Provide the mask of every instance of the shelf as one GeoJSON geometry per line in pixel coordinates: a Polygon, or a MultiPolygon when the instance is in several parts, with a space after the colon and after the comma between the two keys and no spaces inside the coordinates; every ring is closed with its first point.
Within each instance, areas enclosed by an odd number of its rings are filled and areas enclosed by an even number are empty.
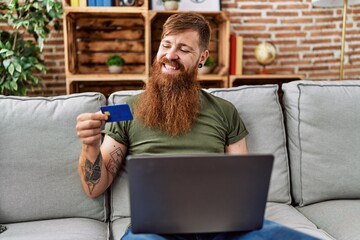
{"type": "Polygon", "coordinates": [[[89,81],[126,81],[135,79],[146,82],[149,74],[149,64],[146,58],[148,54],[147,42],[150,38],[146,37],[149,29],[145,27],[147,20],[147,13],[143,11],[130,11],[119,13],[118,11],[114,12],[69,11],[64,17],[64,33],[65,49],[65,70],[67,93],[72,93],[75,88],[71,86],[74,82],[89,81]],[[109,74],[107,67],[105,63],[108,57],[115,54],[120,54],[125,60],[126,64],[123,68],[122,74],[109,74]]]}
{"type": "MultiPolygon", "coordinates": [[[[129,83],[139,81],[146,84],[150,76],[151,65],[159,46],[163,23],[171,15],[180,11],[154,11],[148,10],[144,6],[147,1],[140,7],[71,7],[65,2],[63,22],[65,50],[65,73],[67,94],[86,89],[85,84],[99,82],[98,86],[102,87],[100,83],[107,84],[116,84],[129,83]],[[121,74],[110,74],[105,63],[108,57],[115,54],[119,54],[125,59],[126,63],[121,74]]],[[[217,64],[211,73],[197,76],[201,85],[208,87],[228,87],[229,51],[229,32],[230,25],[228,16],[223,12],[201,12],[208,20],[212,28],[211,41],[209,47],[210,55],[215,59],[217,64]]],[[[138,84],[133,86],[138,89],[138,84]]]]}
{"type": "Polygon", "coordinates": [[[139,90],[143,89],[145,84],[143,81],[135,80],[128,81],[124,80],[118,81],[114,80],[112,81],[89,81],[73,82],[72,87],[74,92],[98,92],[101,88],[101,92],[106,96],[104,97],[109,97],[111,93],[122,90],[139,90]]]}
{"type": "MultiPolygon", "coordinates": [[[[136,6],[94,6],[76,7],[70,6],[70,0],[62,0],[64,12],[101,12],[99,11],[106,12],[120,12],[129,11],[148,10],[149,5],[148,0],[137,0],[136,2],[136,6]]],[[[82,1],[84,0],[79,0],[82,1]]]]}
{"type": "Polygon", "coordinates": [[[277,84],[279,85],[278,92],[279,98],[282,99],[283,93],[281,87],[283,83],[292,82],[290,81],[300,80],[304,79],[304,76],[299,74],[291,75],[265,74],[256,74],[254,75],[230,75],[229,78],[229,83],[230,87],[234,87],[242,85],[252,85],[273,84],[277,84]]]}
{"type": "Polygon", "coordinates": [[[204,83],[201,85],[207,85],[210,87],[228,88],[228,77],[227,75],[223,76],[215,74],[205,74],[201,75],[198,75],[198,81],[203,82],[208,82],[208,84],[204,84],[204,83]],[[211,85],[211,83],[215,83],[216,84],[215,82],[219,82],[220,83],[215,86],[216,85],[211,85]]]}
{"type": "Polygon", "coordinates": [[[296,75],[288,75],[268,74],[256,74],[254,75],[230,75],[229,78],[229,83],[230,87],[232,87],[242,85],[249,85],[270,84],[280,84],[296,80],[300,80],[305,79],[303,75],[294,74],[296,75]]]}
{"type": "Polygon", "coordinates": [[[112,7],[68,7],[64,8],[64,14],[71,13],[71,12],[76,13],[133,13],[141,11],[147,12],[145,11],[147,10],[139,7],[124,7],[114,6],[112,7]]]}
{"type": "Polygon", "coordinates": [[[71,93],[76,92],[76,85],[80,83],[96,82],[100,82],[104,83],[104,85],[108,84],[111,82],[116,82],[118,83],[122,81],[127,82],[142,82],[145,84],[147,81],[148,76],[143,74],[75,74],[71,75],[66,76],[66,89],[67,93],[71,93]]]}

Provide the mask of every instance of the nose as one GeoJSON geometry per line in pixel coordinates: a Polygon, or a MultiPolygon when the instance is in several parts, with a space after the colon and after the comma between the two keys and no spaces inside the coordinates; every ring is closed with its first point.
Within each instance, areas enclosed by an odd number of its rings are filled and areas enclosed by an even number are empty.
{"type": "Polygon", "coordinates": [[[179,58],[179,57],[177,53],[177,51],[175,47],[173,47],[169,49],[168,50],[166,53],[166,55],[167,59],[172,60],[180,59],[179,58]]]}

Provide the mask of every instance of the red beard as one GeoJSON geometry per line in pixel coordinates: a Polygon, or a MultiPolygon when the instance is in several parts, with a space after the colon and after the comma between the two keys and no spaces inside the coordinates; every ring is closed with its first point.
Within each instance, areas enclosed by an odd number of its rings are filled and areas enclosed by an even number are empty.
{"type": "Polygon", "coordinates": [[[147,127],[159,129],[165,132],[171,136],[187,133],[191,130],[192,125],[195,120],[200,109],[200,103],[199,94],[200,86],[197,80],[197,72],[198,74],[197,65],[185,72],[184,67],[180,62],[169,60],[163,57],[159,61],[155,60],[153,64],[153,71],[152,76],[147,84],[144,92],[139,97],[135,105],[134,112],[134,116],[143,122],[143,124],[147,127]],[[161,66],[165,63],[180,69],[180,73],[175,75],[173,74],[165,74],[161,72],[161,66]]]}

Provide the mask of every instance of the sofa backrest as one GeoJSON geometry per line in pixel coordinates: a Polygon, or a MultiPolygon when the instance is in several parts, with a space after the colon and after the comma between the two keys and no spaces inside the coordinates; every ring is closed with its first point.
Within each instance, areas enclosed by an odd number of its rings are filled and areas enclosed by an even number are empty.
{"type": "MultiPolygon", "coordinates": [[[[282,111],[278,96],[278,85],[264,85],[262,86],[247,86],[225,89],[208,89],[210,93],[228,100],[233,103],[238,110],[249,132],[247,142],[250,153],[257,154],[273,154],[275,157],[274,167],[272,175],[268,199],[270,201],[284,203],[291,203],[290,190],[290,184],[285,132],[282,111]]],[[[130,215],[129,211],[127,173],[123,170],[120,175],[114,182],[111,188],[111,220],[130,215]]],[[[140,93],[140,91],[120,91],[111,94],[108,100],[108,104],[112,104],[123,103],[125,98],[134,94],[140,93]]]]}
{"type": "Polygon", "coordinates": [[[81,145],[80,141],[77,136],[75,128],[77,115],[84,112],[94,112],[99,110],[100,105],[106,105],[105,97],[98,93],[87,93],[53,97],[26,97],[0,96],[0,184],[0,223],[5,223],[46,219],[70,217],[87,217],[104,221],[106,217],[105,200],[104,196],[94,199],[88,198],[82,188],[77,169],[81,145]]]}
{"type": "Polygon", "coordinates": [[[275,158],[269,190],[268,201],[274,202],[285,203],[289,204],[291,202],[290,189],[290,182],[285,129],[283,118],[282,109],[278,96],[278,85],[274,85],[244,86],[225,89],[211,89],[208,91],[215,95],[223,98],[233,103],[237,109],[249,132],[249,134],[246,138],[249,153],[254,154],[273,154],[275,158]]]}
{"type": "Polygon", "coordinates": [[[283,85],[285,111],[288,136],[290,165],[292,180],[292,188],[295,201],[301,206],[321,201],[336,199],[360,198],[360,163],[359,159],[360,153],[360,81],[297,81],[283,85]]]}

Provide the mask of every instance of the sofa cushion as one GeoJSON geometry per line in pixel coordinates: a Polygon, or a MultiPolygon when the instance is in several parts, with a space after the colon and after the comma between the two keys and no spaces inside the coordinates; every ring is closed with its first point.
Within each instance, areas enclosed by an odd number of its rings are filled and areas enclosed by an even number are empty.
{"type": "Polygon", "coordinates": [[[299,231],[318,238],[324,240],[334,240],[334,238],[324,231],[325,230],[320,229],[313,223],[302,214],[298,210],[292,206],[286,204],[278,203],[272,203],[268,202],[266,206],[265,214],[265,218],[283,225],[295,230],[299,231]]]}
{"type": "Polygon", "coordinates": [[[110,228],[111,236],[110,240],[119,240],[125,233],[127,229],[127,228],[130,224],[130,217],[126,217],[115,220],[115,221],[110,223],[110,228]]]}
{"type": "Polygon", "coordinates": [[[290,182],[287,151],[286,147],[285,126],[284,126],[282,110],[278,97],[278,85],[247,86],[243,86],[234,88],[222,89],[211,89],[208,91],[215,95],[223,98],[233,103],[237,109],[249,133],[246,139],[248,147],[249,153],[254,154],[273,154],[275,159],[273,169],[270,185],[268,200],[272,202],[287,203],[291,203],[290,190],[290,182]]]}
{"type": "Polygon", "coordinates": [[[94,199],[88,198],[82,188],[77,169],[79,156],[81,148],[81,143],[77,136],[75,128],[77,115],[84,112],[94,112],[99,110],[100,105],[105,104],[105,99],[103,95],[96,93],[85,93],[53,97],[26,97],[0,96],[0,107],[1,111],[0,130],[0,223],[39,220],[44,219],[74,217],[87,217],[104,221],[106,217],[105,200],[104,196],[94,199]]]}
{"type": "MultiPolygon", "coordinates": [[[[267,85],[265,86],[246,86],[227,89],[210,89],[209,92],[215,95],[226,99],[232,102],[236,107],[240,113],[241,117],[250,133],[247,138],[247,142],[250,152],[255,154],[266,153],[274,154],[275,160],[268,200],[274,202],[291,203],[288,163],[285,136],[285,128],[283,122],[282,112],[277,93],[278,85],[267,85]]],[[[111,188],[111,220],[128,216],[130,215],[127,186],[128,182],[126,170],[121,173],[121,175],[114,182],[111,188]]],[[[125,97],[142,92],[141,91],[121,91],[109,95],[108,104],[123,103],[125,97]]]]}
{"type": "Polygon", "coordinates": [[[291,168],[293,194],[296,202],[301,206],[321,201],[336,199],[360,198],[360,162],[358,158],[360,151],[359,145],[360,139],[360,81],[297,81],[283,85],[289,148],[289,156],[291,168]]]}
{"type": "MultiPolygon", "coordinates": [[[[272,203],[268,202],[266,207],[265,214],[265,218],[283,225],[293,229],[307,234],[318,238],[324,240],[333,240],[335,239],[321,229],[317,228],[317,226],[310,221],[302,214],[295,208],[287,204],[279,203],[272,203]]],[[[130,224],[130,217],[122,217],[124,218],[119,218],[110,223],[110,227],[111,237],[112,240],[117,240],[121,238],[130,224]]]]}
{"type": "Polygon", "coordinates": [[[35,221],[18,223],[8,224],[6,225],[8,229],[0,235],[0,239],[15,240],[86,240],[103,240],[108,239],[109,235],[107,223],[101,222],[96,220],[81,218],[68,218],[66,219],[47,220],[39,221],[35,221]]]}
{"type": "Polygon", "coordinates": [[[360,217],[360,200],[335,200],[331,201],[327,201],[310,205],[304,207],[300,207],[299,211],[305,215],[306,217],[320,228],[323,229],[330,234],[336,239],[359,239],[360,233],[360,217]]]}

